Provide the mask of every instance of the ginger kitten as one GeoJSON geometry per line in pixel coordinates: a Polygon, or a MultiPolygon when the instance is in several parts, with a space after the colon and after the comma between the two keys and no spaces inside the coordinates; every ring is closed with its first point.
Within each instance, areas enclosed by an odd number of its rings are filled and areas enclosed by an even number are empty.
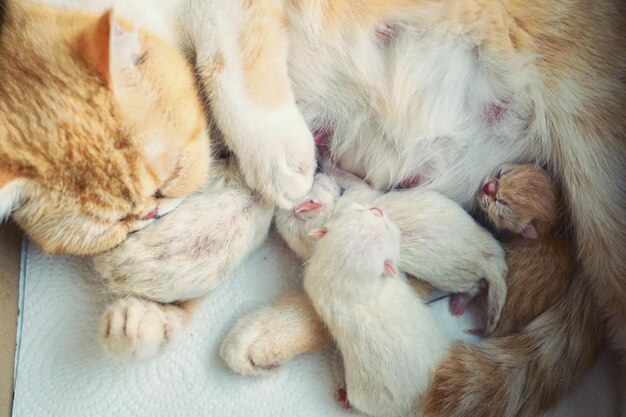
{"type": "Polygon", "coordinates": [[[570,282],[574,267],[574,259],[565,229],[560,193],[558,187],[543,169],[531,164],[506,166],[498,169],[484,181],[477,195],[480,205],[496,228],[516,234],[505,242],[504,246],[508,268],[507,282],[508,288],[507,297],[501,319],[493,335],[504,336],[519,332],[529,323],[561,298],[570,282]]]}

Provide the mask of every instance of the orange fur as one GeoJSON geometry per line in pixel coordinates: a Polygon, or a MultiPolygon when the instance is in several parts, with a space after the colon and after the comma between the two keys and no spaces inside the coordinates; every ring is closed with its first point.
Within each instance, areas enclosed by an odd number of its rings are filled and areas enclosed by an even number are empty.
{"type": "Polygon", "coordinates": [[[425,416],[468,417],[512,416],[521,417],[533,417],[556,406],[562,395],[578,384],[597,356],[602,340],[603,324],[597,313],[587,277],[578,275],[560,300],[521,332],[510,336],[494,338],[474,347],[460,342],[454,345],[447,357],[438,366],[429,389],[425,394],[422,411],[425,416]]]}
{"type": "Polygon", "coordinates": [[[207,135],[202,109],[190,67],[177,51],[149,33],[141,32],[139,36],[139,55],[119,65],[127,65],[135,78],[120,85],[112,85],[111,74],[123,72],[108,60],[109,35],[114,21],[108,12],[100,17],[37,5],[9,3],[0,43],[0,167],[1,177],[25,180],[21,205],[11,213],[20,226],[47,251],[83,254],[100,252],[118,244],[159,201],[153,197],[156,191],[167,198],[185,196],[202,184],[208,165],[207,135]]]}
{"type": "Polygon", "coordinates": [[[495,187],[495,195],[479,194],[480,203],[489,215],[489,219],[499,228],[518,234],[524,226],[529,224],[537,230],[537,239],[525,238],[519,235],[511,238],[504,245],[508,269],[507,283],[508,287],[506,304],[494,336],[503,336],[519,332],[529,323],[562,297],[574,272],[574,256],[565,232],[564,222],[559,219],[562,215],[561,196],[558,188],[543,169],[531,164],[501,168],[485,182],[495,187]]]}
{"type": "Polygon", "coordinates": [[[286,61],[288,44],[285,36],[286,26],[286,18],[284,9],[269,1],[247,0],[244,2],[245,16],[240,36],[241,52],[244,59],[244,87],[252,99],[262,106],[272,107],[286,103],[293,99],[289,88],[290,83],[286,68],[275,63],[286,61]]]}

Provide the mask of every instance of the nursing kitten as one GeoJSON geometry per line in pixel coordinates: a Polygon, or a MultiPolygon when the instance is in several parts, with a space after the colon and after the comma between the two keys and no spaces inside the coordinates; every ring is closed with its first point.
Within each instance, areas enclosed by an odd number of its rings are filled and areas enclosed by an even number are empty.
{"type": "Polygon", "coordinates": [[[279,210],[275,220],[277,229],[299,256],[310,254],[315,243],[307,234],[307,230],[323,225],[328,216],[353,202],[380,207],[402,231],[401,255],[399,265],[401,270],[440,289],[457,293],[451,299],[451,309],[454,314],[462,314],[467,304],[487,286],[487,322],[485,333],[490,334],[495,329],[504,304],[507,290],[505,279],[507,269],[501,245],[485,230],[481,227],[458,205],[436,192],[417,189],[390,192],[382,194],[373,190],[359,178],[334,168],[331,176],[323,174],[316,176],[312,190],[306,200],[291,211],[279,210]],[[340,196],[341,188],[346,191],[340,196]],[[330,185],[337,180],[335,187],[330,185]]]}
{"type": "Polygon", "coordinates": [[[353,408],[373,416],[399,416],[417,415],[420,401],[438,361],[445,354],[450,342],[425,303],[414,294],[403,273],[399,273],[396,266],[400,257],[400,229],[377,207],[368,208],[355,203],[335,213],[322,229],[315,229],[311,232],[320,238],[306,266],[304,274],[304,288],[316,310],[328,328],[343,357],[348,402],[353,408]]]}
{"type": "Polygon", "coordinates": [[[519,332],[529,323],[561,298],[567,287],[574,271],[574,258],[565,231],[560,191],[544,170],[533,164],[507,166],[498,169],[484,181],[477,195],[480,206],[487,214],[494,226],[501,230],[507,230],[517,235],[505,241],[504,246],[508,268],[507,282],[508,288],[506,303],[499,323],[493,335],[504,336],[519,332]]]}
{"type": "MultiPolygon", "coordinates": [[[[614,348],[626,350],[626,285],[624,278],[625,182],[625,104],[624,88],[626,64],[624,8],[620,0],[556,2],[509,0],[504,2],[389,0],[363,2],[322,0],[274,1],[169,0],[165,1],[48,0],[55,3],[102,10],[115,4],[116,10],[148,26],[192,57],[218,126],[246,170],[246,181],[270,200],[286,205],[304,195],[312,180],[313,149],[302,116],[341,166],[366,178],[378,189],[402,184],[433,188],[465,207],[475,204],[474,190],[491,168],[511,161],[537,160],[553,168],[564,188],[565,205],[571,215],[582,266],[575,274],[593,283],[589,295],[600,301],[596,315],[608,317],[614,348]]],[[[545,315],[557,321],[530,342],[539,353],[541,339],[554,339],[543,347],[551,354],[536,354],[528,365],[542,372],[528,372],[519,378],[506,378],[506,389],[522,394],[526,386],[544,386],[554,380],[551,375],[571,369],[588,351],[573,335],[584,332],[584,324],[565,315],[545,315]],[[569,339],[573,350],[567,357],[550,348],[569,339]],[[559,330],[569,325],[582,328],[563,335],[559,330]]],[[[537,396],[518,403],[502,398],[509,416],[543,404],[537,396]]],[[[14,186],[10,187],[2,175],[1,200],[8,211],[20,197],[14,186]]],[[[290,304],[300,298],[289,295],[279,307],[286,311],[308,312],[290,304]]],[[[310,317],[299,317],[289,329],[300,336],[299,323],[310,323],[310,317]]],[[[472,414],[472,406],[483,401],[458,401],[466,414],[472,414]]],[[[275,345],[273,350],[288,358],[292,345],[275,345]]],[[[559,395],[571,386],[553,384],[559,395]]],[[[271,339],[275,333],[254,331],[271,339]]],[[[508,353],[515,359],[520,352],[510,349],[508,353]]],[[[463,395],[453,390],[446,398],[463,395]]],[[[56,210],[64,207],[51,200],[56,210]]]]}
{"type": "Polygon", "coordinates": [[[146,225],[157,215],[161,215],[172,209],[180,198],[192,192],[202,184],[207,172],[209,151],[204,116],[191,69],[181,54],[159,38],[146,31],[133,30],[125,22],[115,19],[109,11],[99,16],[10,1],[2,5],[4,20],[0,36],[0,221],[11,215],[24,231],[48,253],[92,254],[106,250],[120,243],[129,233],[146,225]]]}
{"type": "MultiPolygon", "coordinates": [[[[540,161],[555,170],[564,192],[564,206],[571,216],[581,265],[573,276],[592,282],[584,298],[566,290],[564,306],[595,298],[601,308],[594,313],[583,303],[577,307],[593,316],[581,320],[551,309],[536,319],[546,326],[530,326],[534,335],[523,338],[529,349],[523,352],[511,343],[475,358],[498,368],[503,356],[523,365],[519,374],[515,368],[502,367],[501,392],[509,392],[506,396],[463,397],[463,391],[442,386],[440,392],[444,398],[456,400],[457,410],[431,410],[433,414],[481,415],[475,410],[484,407],[485,416],[514,416],[551,407],[574,385],[573,375],[589,364],[587,342],[582,342],[578,334],[590,335],[587,325],[608,316],[614,349],[626,350],[625,215],[626,140],[625,133],[626,31],[623,1],[615,0],[556,2],[509,0],[503,2],[394,0],[361,2],[307,1],[287,2],[290,43],[289,66],[295,95],[302,113],[339,165],[367,179],[377,188],[387,189],[401,183],[434,189],[467,208],[476,204],[474,191],[494,166],[521,161],[540,161]],[[526,396],[527,387],[539,387],[536,392],[551,393],[548,402],[542,394],[526,396]],[[559,350],[561,346],[570,346],[566,356],[559,350]]],[[[257,344],[272,345],[277,358],[293,356],[290,346],[273,344],[275,336],[265,314],[257,329],[248,329],[264,338],[249,339],[251,350],[257,344]]],[[[287,329],[301,335],[296,320],[287,329]]],[[[293,308],[287,301],[280,300],[284,312],[293,308]]],[[[266,358],[255,357],[255,363],[264,363],[266,358]]],[[[300,321],[310,323],[310,316],[300,321]]]]}
{"type": "Polygon", "coordinates": [[[175,211],[146,228],[131,235],[119,246],[94,258],[95,269],[103,278],[108,289],[121,300],[112,303],[102,317],[101,338],[104,347],[111,353],[122,358],[143,359],[155,354],[190,318],[194,301],[200,299],[226,279],[245,257],[265,240],[273,217],[274,207],[264,203],[247,188],[236,161],[215,161],[209,178],[200,190],[185,199],[175,211]],[[159,304],[171,304],[162,309],[159,304]]]}

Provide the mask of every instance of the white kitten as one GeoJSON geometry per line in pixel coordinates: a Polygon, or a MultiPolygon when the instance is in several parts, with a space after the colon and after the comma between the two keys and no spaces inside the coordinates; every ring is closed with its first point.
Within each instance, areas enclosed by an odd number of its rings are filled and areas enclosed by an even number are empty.
{"type": "Polygon", "coordinates": [[[318,206],[311,204],[308,200],[298,205],[292,211],[278,210],[276,217],[277,229],[296,253],[306,260],[316,244],[315,240],[306,234],[313,228],[323,225],[333,212],[353,202],[380,207],[400,229],[402,234],[399,266],[401,270],[444,290],[456,293],[451,299],[451,308],[454,314],[461,314],[472,298],[478,294],[484,285],[483,278],[488,285],[487,322],[485,333],[492,333],[498,321],[506,298],[506,264],[502,247],[492,235],[478,224],[457,204],[437,192],[418,189],[390,192],[382,194],[371,189],[360,179],[335,168],[332,175],[317,174],[309,199],[319,202],[318,206]],[[340,196],[341,187],[347,190],[340,196]]]}
{"type": "Polygon", "coordinates": [[[366,208],[355,203],[335,214],[322,229],[315,229],[312,233],[322,237],[316,246],[305,270],[304,288],[338,345],[343,357],[346,377],[347,399],[354,408],[373,416],[408,416],[417,414],[421,397],[440,358],[445,354],[450,341],[438,325],[428,308],[407,283],[404,274],[398,274],[396,265],[400,256],[400,231],[379,208],[366,208]]]}

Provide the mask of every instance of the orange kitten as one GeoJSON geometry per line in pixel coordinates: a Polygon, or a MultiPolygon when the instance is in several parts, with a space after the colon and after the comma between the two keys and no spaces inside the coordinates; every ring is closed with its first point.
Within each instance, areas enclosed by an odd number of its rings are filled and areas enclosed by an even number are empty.
{"type": "Polygon", "coordinates": [[[67,11],[50,7],[10,2],[4,12],[4,20],[0,40],[0,221],[10,214],[29,236],[48,252],[83,254],[100,252],[119,244],[128,234],[175,207],[177,199],[191,193],[203,183],[208,167],[207,133],[203,112],[191,68],[179,52],[150,33],[133,29],[107,12],[100,16],[67,11]]]}
{"type": "Polygon", "coordinates": [[[574,257],[561,220],[563,213],[560,190],[544,170],[534,165],[526,164],[500,168],[483,183],[478,193],[478,202],[498,229],[507,230],[517,234],[504,244],[508,269],[507,283],[508,293],[501,319],[493,336],[503,336],[519,332],[531,321],[562,297],[574,271],[574,257]]]}

